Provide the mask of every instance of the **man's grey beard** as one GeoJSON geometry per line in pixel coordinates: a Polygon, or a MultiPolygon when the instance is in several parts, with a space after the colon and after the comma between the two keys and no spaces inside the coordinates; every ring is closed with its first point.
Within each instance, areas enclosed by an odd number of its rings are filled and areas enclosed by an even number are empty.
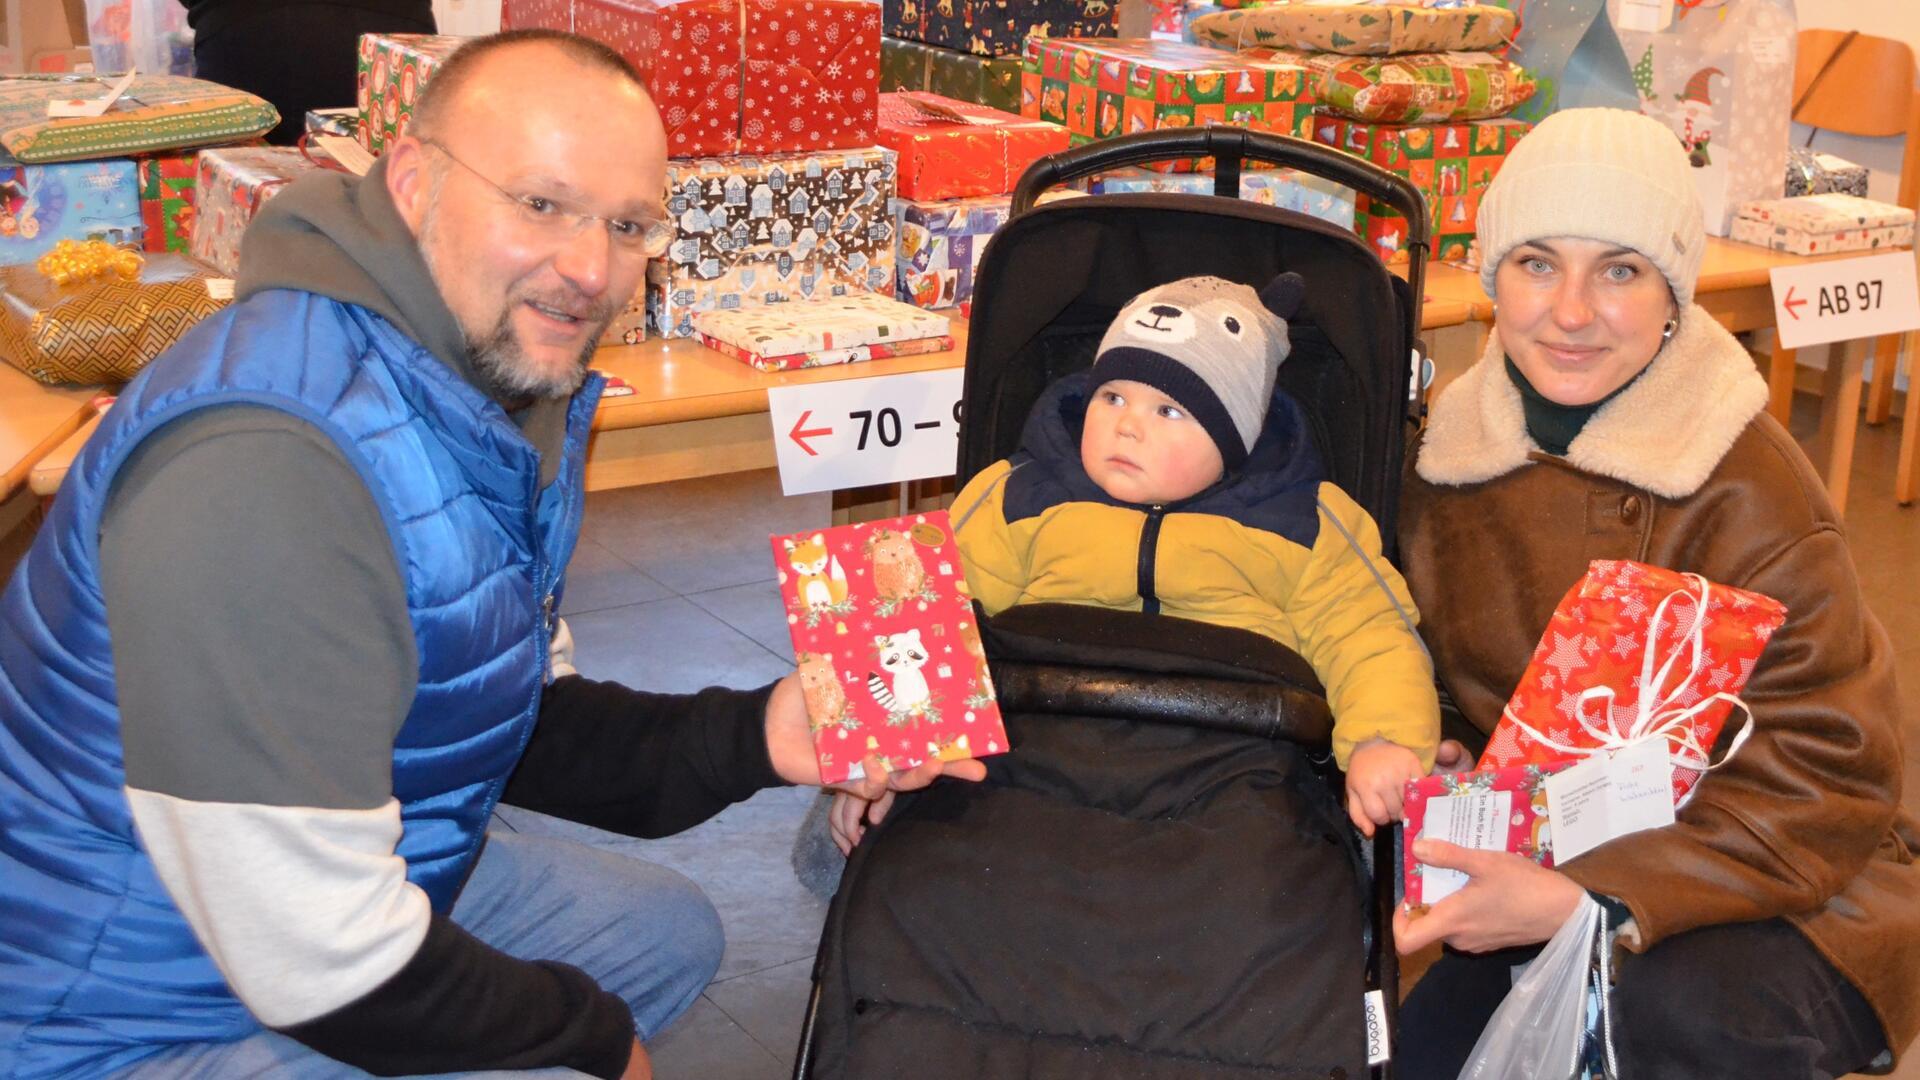
{"type": "MultiPolygon", "coordinates": [[[[570,397],[583,383],[602,334],[618,312],[603,300],[595,304],[591,317],[582,321],[590,330],[573,364],[557,373],[543,376],[526,363],[525,355],[509,319],[519,300],[511,294],[495,325],[480,339],[464,325],[460,327],[470,365],[485,392],[499,402],[518,402],[533,399],[560,399],[570,397]]],[[[437,286],[443,279],[431,241],[436,225],[437,207],[430,204],[419,231],[418,248],[437,286]]]]}

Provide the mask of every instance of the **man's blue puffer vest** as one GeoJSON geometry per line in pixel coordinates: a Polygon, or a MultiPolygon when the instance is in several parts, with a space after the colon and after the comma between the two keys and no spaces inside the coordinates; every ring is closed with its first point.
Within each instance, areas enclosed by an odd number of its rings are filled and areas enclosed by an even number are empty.
{"type": "Polygon", "coordinates": [[[135,835],[125,791],[113,661],[98,571],[98,526],[116,472],[142,438],[193,409],[244,402],[284,409],[326,432],[361,473],[381,510],[406,586],[420,664],[417,695],[394,744],[393,783],[405,825],[398,851],[437,912],[448,912],[470,869],[496,799],[532,732],[544,679],[554,593],[578,532],[586,439],[601,383],[593,377],[572,403],[559,479],[539,489],[539,455],[500,407],[387,321],[367,311],[298,291],[259,294],[203,323],[129,385],[72,467],[39,537],[0,597],[0,1076],[101,1075],[173,1042],[234,1040],[259,1030],[169,898],[135,835]]]}

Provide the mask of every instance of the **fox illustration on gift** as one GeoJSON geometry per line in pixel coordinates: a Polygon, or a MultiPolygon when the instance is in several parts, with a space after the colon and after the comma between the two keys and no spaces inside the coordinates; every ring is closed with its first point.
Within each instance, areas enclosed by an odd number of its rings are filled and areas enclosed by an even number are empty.
{"type": "Polygon", "coordinates": [[[938,511],[884,521],[853,524],[770,539],[796,659],[797,674],[825,784],[862,776],[866,767],[911,768],[932,759],[951,760],[1005,752],[1008,745],[979,632],[946,512],[938,511]]]}
{"type": "Polygon", "coordinates": [[[817,533],[812,538],[797,542],[790,538],[784,542],[788,564],[797,576],[799,598],[809,611],[833,610],[843,607],[847,602],[849,590],[847,578],[837,558],[827,550],[823,534],[817,533]]]}

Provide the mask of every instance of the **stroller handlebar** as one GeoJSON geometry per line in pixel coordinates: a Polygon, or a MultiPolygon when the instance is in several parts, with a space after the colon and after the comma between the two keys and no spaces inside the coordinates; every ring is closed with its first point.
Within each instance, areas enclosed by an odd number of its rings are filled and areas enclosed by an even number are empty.
{"type": "Polygon", "coordinates": [[[1152,130],[1100,141],[1040,157],[1022,174],[1012,197],[1012,214],[1017,216],[1032,208],[1043,193],[1052,187],[1101,172],[1134,165],[1207,156],[1216,161],[1215,195],[1238,198],[1242,163],[1250,160],[1293,168],[1343,185],[1393,208],[1409,220],[1408,248],[1419,247],[1414,263],[1422,262],[1430,244],[1430,225],[1423,196],[1413,184],[1346,152],[1294,137],[1230,126],[1152,130]]]}
{"type": "Polygon", "coordinates": [[[1319,694],[1285,685],[1214,678],[998,660],[993,663],[993,678],[1003,707],[1023,712],[1106,716],[1120,719],[1184,726],[1293,742],[1311,749],[1326,747],[1331,739],[1333,720],[1328,704],[1319,694]]]}

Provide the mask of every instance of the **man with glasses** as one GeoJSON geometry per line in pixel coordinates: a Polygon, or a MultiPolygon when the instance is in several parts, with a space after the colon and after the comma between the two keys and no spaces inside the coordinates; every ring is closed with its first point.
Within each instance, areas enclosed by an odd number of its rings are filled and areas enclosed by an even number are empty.
{"type": "MultiPolygon", "coordinates": [[[[697,887],[663,868],[575,843],[486,830],[496,798],[641,837],[673,834],[770,784],[819,782],[803,702],[793,676],[757,690],[657,696],[573,674],[566,628],[553,616],[562,575],[579,528],[586,438],[599,387],[587,368],[601,331],[672,236],[663,211],[665,135],[641,84],[616,53],[569,35],[527,31],[473,42],[444,63],[418,103],[413,127],[362,181],[332,173],[290,185],[250,227],[234,306],[204,323],[130,385],[77,460],[42,532],[0,601],[0,1075],[290,1078],[548,1068],[608,1077],[650,1075],[643,1043],[694,1001],[719,963],[718,918],[697,887]]],[[[941,764],[890,778],[875,765],[863,795],[930,783],[941,764]]],[[[984,770],[970,761],[943,770],[977,780],[984,770]]]]}

